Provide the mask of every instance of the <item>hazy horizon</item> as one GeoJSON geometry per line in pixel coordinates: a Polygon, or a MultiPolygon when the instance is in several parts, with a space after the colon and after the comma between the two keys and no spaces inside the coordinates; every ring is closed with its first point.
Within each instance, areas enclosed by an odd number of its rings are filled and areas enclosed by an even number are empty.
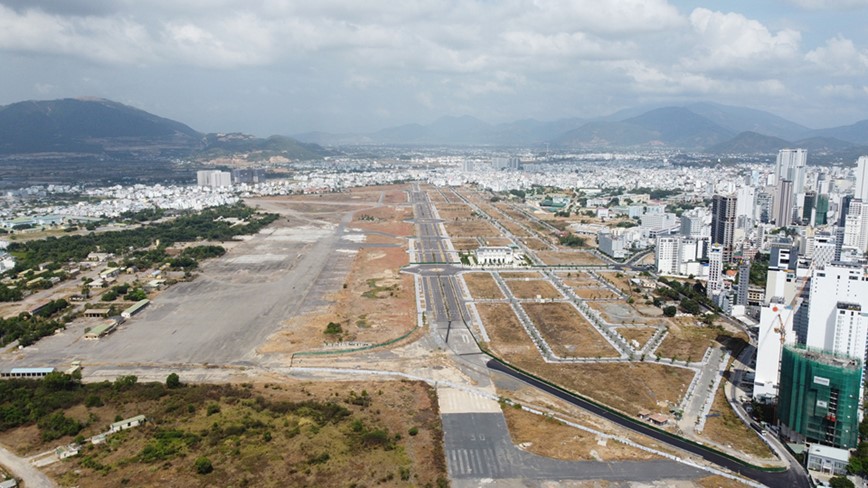
{"type": "Polygon", "coordinates": [[[678,0],[457,2],[447,1],[392,4],[336,0],[311,3],[271,0],[244,2],[237,0],[171,2],[0,0],[0,61],[7,75],[0,79],[0,105],[25,100],[90,96],[107,98],[185,123],[202,132],[237,131],[262,135],[310,132],[367,132],[408,123],[426,124],[444,116],[468,115],[493,124],[531,118],[544,121],[605,116],[623,109],[705,101],[765,110],[811,128],[845,125],[868,118],[868,34],[860,24],[868,12],[868,0],[792,0],[712,2],[678,0]]]}

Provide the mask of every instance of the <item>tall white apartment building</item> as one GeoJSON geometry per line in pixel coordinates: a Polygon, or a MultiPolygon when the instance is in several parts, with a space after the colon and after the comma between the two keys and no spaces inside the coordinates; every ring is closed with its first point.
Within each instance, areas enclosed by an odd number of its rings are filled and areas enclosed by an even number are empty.
{"type": "Polygon", "coordinates": [[[758,401],[767,402],[777,397],[778,389],[781,351],[783,344],[793,344],[797,340],[793,325],[794,311],[792,307],[783,304],[783,299],[776,297],[769,303],[760,308],[760,316],[754,385],[754,396],[758,401]]]}
{"type": "Polygon", "coordinates": [[[788,180],[792,182],[792,191],[793,201],[795,201],[795,195],[804,191],[806,173],[807,157],[807,149],[781,149],[778,154],[776,162],[775,175],[775,184],[780,185],[781,180],[788,180]]]}
{"type": "Polygon", "coordinates": [[[723,246],[716,243],[711,246],[708,254],[709,258],[709,271],[707,285],[707,293],[708,297],[712,297],[723,289],[723,246]]]}
{"type": "Polygon", "coordinates": [[[856,176],[855,198],[861,199],[864,202],[868,202],[868,156],[862,156],[857,160],[856,176]]]}
{"type": "Polygon", "coordinates": [[[865,360],[868,335],[868,273],[868,267],[861,265],[849,265],[837,263],[828,265],[821,269],[814,268],[811,284],[806,346],[847,355],[865,360]]]}
{"type": "Polygon", "coordinates": [[[813,238],[813,247],[812,260],[814,268],[822,268],[832,263],[835,259],[835,254],[837,243],[837,236],[833,234],[816,234],[813,238]]]}
{"type": "Polygon", "coordinates": [[[844,232],[842,246],[856,249],[862,253],[868,252],[868,202],[854,199],[850,203],[844,225],[844,232]]]}
{"type": "Polygon", "coordinates": [[[232,185],[232,173],[216,170],[201,170],[197,172],[197,185],[200,187],[207,187],[211,188],[220,187],[228,187],[232,185]]]}

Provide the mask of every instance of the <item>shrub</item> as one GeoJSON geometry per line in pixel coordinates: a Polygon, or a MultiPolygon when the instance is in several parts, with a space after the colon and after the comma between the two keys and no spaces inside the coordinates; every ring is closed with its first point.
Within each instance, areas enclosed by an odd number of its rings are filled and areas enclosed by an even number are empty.
{"type": "Polygon", "coordinates": [[[219,413],[221,411],[219,405],[215,403],[212,403],[208,405],[207,410],[207,414],[208,416],[219,413]]]}
{"type": "Polygon", "coordinates": [[[213,470],[213,466],[211,462],[208,458],[203,456],[196,459],[195,464],[195,469],[197,473],[203,475],[211,473],[213,470]]]}
{"type": "Polygon", "coordinates": [[[173,372],[167,376],[166,381],[166,386],[171,389],[177,388],[181,386],[181,383],[178,375],[173,372]]]}
{"type": "Polygon", "coordinates": [[[333,322],[329,322],[326,327],[324,333],[330,335],[337,335],[343,333],[342,327],[340,324],[333,322]]]}
{"type": "Polygon", "coordinates": [[[415,427],[411,427],[408,432],[410,436],[416,436],[418,433],[418,428],[414,426],[415,427]]]}

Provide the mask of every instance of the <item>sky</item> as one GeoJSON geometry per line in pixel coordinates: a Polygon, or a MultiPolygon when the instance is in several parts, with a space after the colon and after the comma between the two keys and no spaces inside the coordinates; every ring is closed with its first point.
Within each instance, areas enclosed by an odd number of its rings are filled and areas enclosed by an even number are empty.
{"type": "Polygon", "coordinates": [[[527,119],[592,118],[628,108],[706,101],[766,110],[812,128],[846,125],[868,117],[868,0],[398,0],[0,0],[0,105],[24,100],[90,96],[107,98],[186,123],[201,132],[246,132],[261,136],[312,131],[365,132],[407,123],[429,123],[441,116],[470,115],[491,123],[527,119]]]}

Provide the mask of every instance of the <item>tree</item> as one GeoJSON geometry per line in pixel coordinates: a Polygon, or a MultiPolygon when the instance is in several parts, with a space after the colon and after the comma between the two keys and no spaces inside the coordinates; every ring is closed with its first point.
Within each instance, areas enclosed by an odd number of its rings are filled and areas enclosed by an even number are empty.
{"type": "Polygon", "coordinates": [[[195,468],[197,473],[203,475],[211,473],[213,470],[213,466],[211,462],[208,458],[203,456],[196,459],[195,464],[195,468]]]}
{"type": "Polygon", "coordinates": [[[664,316],[669,317],[673,317],[675,316],[677,312],[677,308],[674,306],[670,305],[663,308],[663,312],[664,316]]]}
{"type": "Polygon", "coordinates": [[[173,372],[167,376],[166,381],[166,386],[171,389],[178,388],[181,386],[181,383],[178,375],[173,372]]]}
{"type": "Polygon", "coordinates": [[[829,486],[833,488],[855,488],[854,483],[847,478],[843,476],[834,476],[829,481],[829,486]]]}
{"type": "Polygon", "coordinates": [[[324,333],[330,335],[337,335],[343,333],[342,328],[340,324],[333,322],[329,322],[326,327],[324,333]]]}

